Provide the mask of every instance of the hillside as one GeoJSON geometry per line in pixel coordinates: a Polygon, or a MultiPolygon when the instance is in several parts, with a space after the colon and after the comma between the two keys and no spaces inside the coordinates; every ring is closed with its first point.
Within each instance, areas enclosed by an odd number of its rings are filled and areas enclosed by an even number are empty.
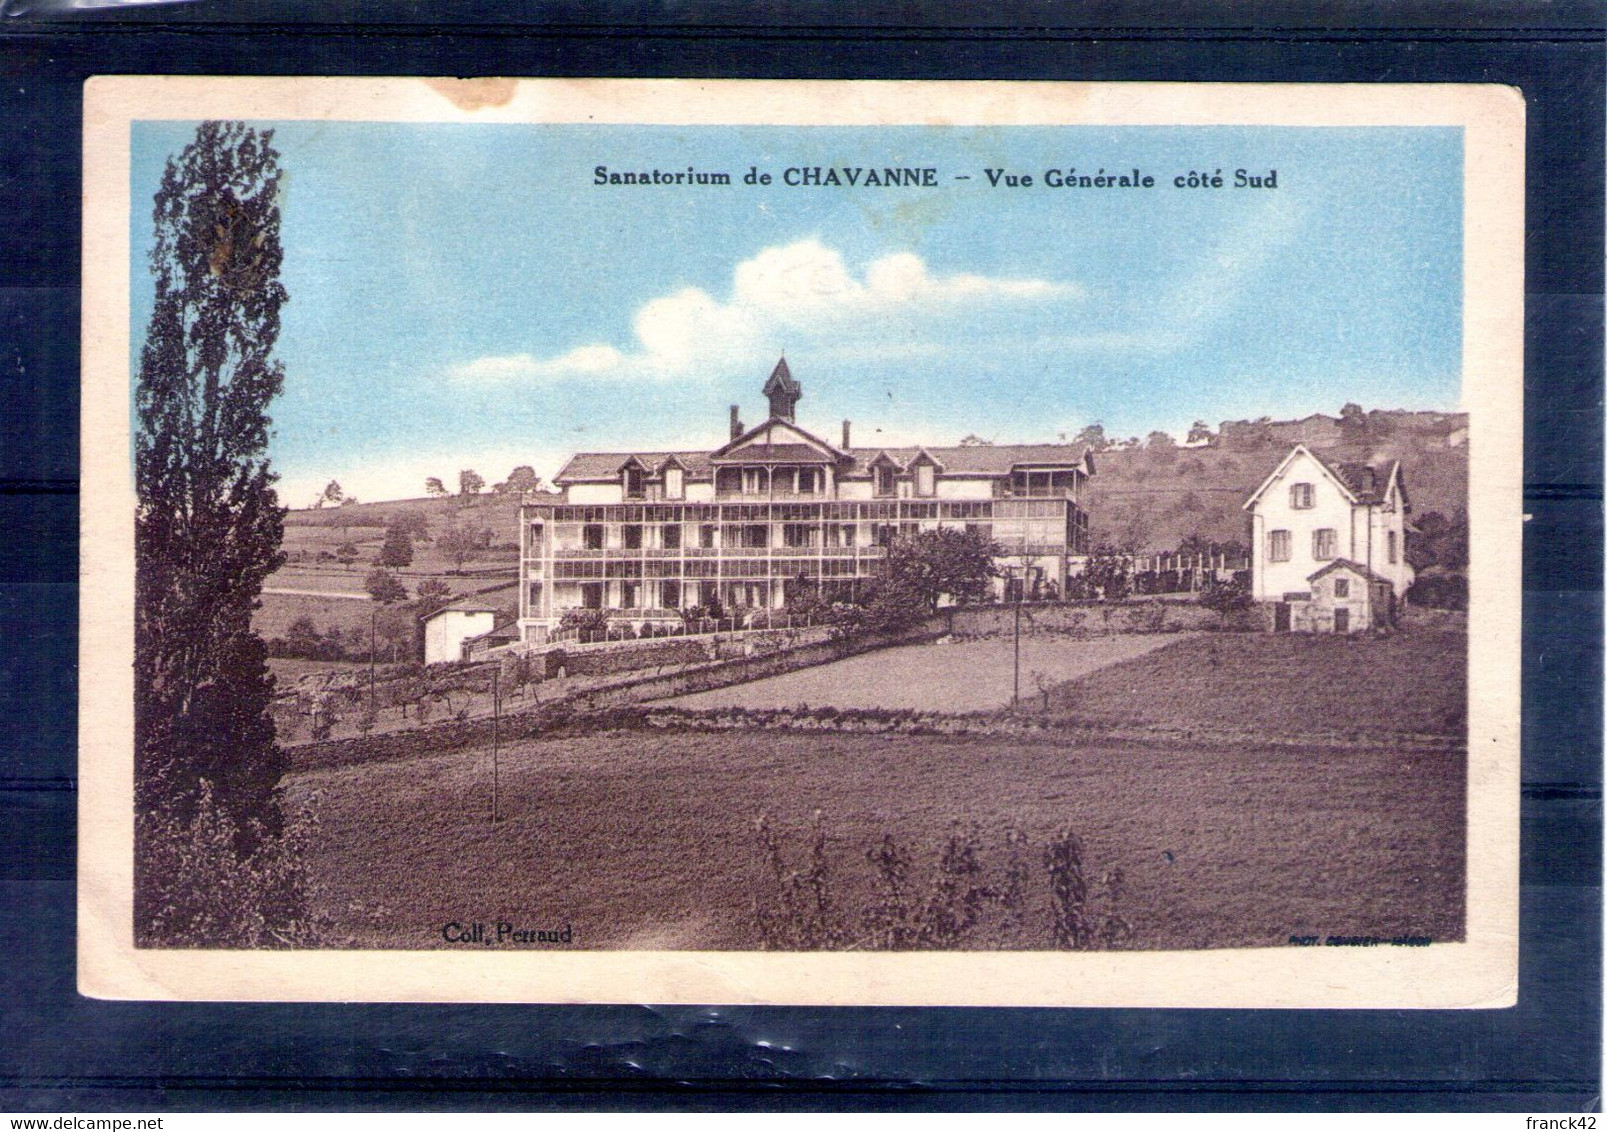
{"type": "MultiPolygon", "coordinates": [[[[1241,505],[1293,446],[1306,422],[1228,422],[1209,446],[1106,449],[1095,454],[1096,471],[1085,496],[1094,538],[1152,553],[1175,549],[1189,535],[1216,542],[1247,542],[1248,523],[1241,505]]],[[[1467,481],[1466,414],[1425,414],[1387,411],[1369,414],[1367,427],[1352,430],[1305,428],[1306,442],[1320,456],[1331,461],[1382,464],[1399,458],[1415,516],[1437,511],[1446,515],[1466,507],[1467,481]]]]}
{"type": "MultiPolygon", "coordinates": [[[[1467,477],[1466,414],[1372,411],[1359,427],[1341,428],[1337,418],[1315,415],[1300,421],[1225,422],[1208,446],[1111,447],[1097,452],[1086,501],[1095,538],[1152,552],[1171,551],[1191,535],[1213,542],[1245,542],[1247,528],[1242,503],[1299,439],[1330,460],[1380,463],[1400,458],[1416,516],[1435,511],[1448,515],[1466,506],[1467,477]]],[[[494,565],[512,568],[517,540],[519,496],[486,493],[465,502],[458,497],[411,499],[292,511],[287,515],[285,546],[293,566],[305,570],[347,541],[359,548],[363,572],[372,564],[387,526],[399,513],[423,514],[432,539],[453,521],[489,534],[490,549],[470,567],[483,570],[494,565]]],[[[420,542],[412,570],[433,573],[451,569],[429,542],[420,542]]],[[[351,588],[360,589],[361,572],[355,571],[351,588]]]]}

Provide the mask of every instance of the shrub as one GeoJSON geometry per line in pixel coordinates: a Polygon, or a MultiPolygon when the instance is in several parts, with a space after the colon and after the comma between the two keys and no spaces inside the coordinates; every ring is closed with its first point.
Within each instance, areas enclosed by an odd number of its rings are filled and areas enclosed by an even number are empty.
{"type": "Polygon", "coordinates": [[[136,816],[135,875],[136,940],[143,946],[228,948],[303,947],[320,945],[324,930],[308,913],[311,895],[303,866],[316,826],[310,810],[302,810],[274,837],[257,825],[246,839],[217,801],[210,782],[203,780],[191,814],[183,818],[167,807],[136,816]],[[237,847],[243,839],[255,845],[247,855],[237,847]]]}
{"type": "Polygon", "coordinates": [[[1112,870],[1090,884],[1082,841],[1068,828],[1049,841],[1038,859],[1042,874],[1035,872],[1029,837],[1011,826],[993,852],[975,822],[955,823],[933,861],[923,865],[887,831],[864,855],[872,871],[869,895],[851,903],[839,897],[827,850],[828,842],[823,815],[816,811],[802,863],[794,865],[766,815],[754,824],[768,887],[753,901],[755,923],[763,949],[851,949],[885,950],[1020,947],[1084,950],[1119,947],[1132,936],[1132,925],[1117,911],[1124,884],[1120,870],[1112,870]]]}
{"type": "Polygon", "coordinates": [[[569,609],[562,614],[559,625],[560,629],[575,629],[581,631],[584,640],[584,634],[606,630],[608,623],[608,613],[602,609],[569,609]]]}
{"type": "Polygon", "coordinates": [[[1406,593],[1407,604],[1430,608],[1453,610],[1466,610],[1468,601],[1467,577],[1457,573],[1424,573],[1406,593]]]}
{"type": "Polygon", "coordinates": [[[1248,586],[1239,585],[1236,577],[1233,582],[1223,583],[1213,581],[1200,594],[1198,600],[1200,605],[1218,614],[1224,628],[1230,614],[1239,613],[1249,609],[1252,604],[1252,597],[1248,586]]]}

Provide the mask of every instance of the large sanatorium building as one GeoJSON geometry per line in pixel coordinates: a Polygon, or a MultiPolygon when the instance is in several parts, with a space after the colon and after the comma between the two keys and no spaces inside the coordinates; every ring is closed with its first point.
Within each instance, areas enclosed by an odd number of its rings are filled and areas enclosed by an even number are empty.
{"type": "Polygon", "coordinates": [[[728,443],[712,451],[632,451],[576,453],[555,478],[559,498],[523,506],[519,627],[527,646],[544,642],[571,608],[601,609],[636,624],[679,619],[679,610],[717,602],[724,608],[779,609],[799,587],[816,588],[830,598],[847,598],[875,572],[893,538],[941,527],[972,528],[999,545],[1000,588],[1018,587],[1028,596],[1049,583],[1063,590],[1070,558],[1087,551],[1088,522],[1079,500],[1094,466],[1088,451],[1061,444],[854,448],[846,420],[837,446],[797,425],[794,413],[803,391],[782,358],[763,387],[769,410],[764,423],[745,429],[732,406],[728,443]]]}

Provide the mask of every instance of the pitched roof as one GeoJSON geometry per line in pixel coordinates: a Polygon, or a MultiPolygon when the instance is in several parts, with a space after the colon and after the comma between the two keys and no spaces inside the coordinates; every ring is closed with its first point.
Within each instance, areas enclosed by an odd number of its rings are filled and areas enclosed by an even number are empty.
{"type": "Polygon", "coordinates": [[[801,391],[801,386],[793,378],[783,355],[778,362],[763,387],[762,392],[767,396],[778,390],[793,393],[801,391]]]}
{"type": "MultiPolygon", "coordinates": [[[[884,452],[903,469],[923,450],[940,464],[946,476],[1005,476],[1017,467],[1082,469],[1093,472],[1092,455],[1086,448],[1067,444],[1018,444],[1002,445],[932,446],[853,448],[846,451],[824,446],[844,457],[837,465],[840,476],[855,478],[869,477],[871,463],[884,452]]],[[[710,479],[714,465],[713,453],[705,451],[652,451],[648,452],[586,452],[574,454],[554,478],[554,484],[617,479],[621,465],[633,455],[651,468],[658,468],[672,456],[679,460],[693,479],[710,479]]],[[[783,454],[782,450],[805,445],[752,446],[748,451],[759,452],[768,447],[775,455],[755,457],[760,460],[770,458],[778,462],[821,462],[820,454],[810,449],[808,457],[783,454]]],[[[715,452],[732,447],[730,443],[715,452]]]]}
{"type": "Polygon", "coordinates": [[[1349,559],[1337,558],[1307,577],[1307,581],[1315,581],[1339,569],[1347,569],[1371,581],[1382,582],[1392,584],[1390,580],[1378,574],[1366,567],[1349,559]]]}
{"type": "Polygon", "coordinates": [[[1027,444],[1018,445],[915,446],[911,447],[857,448],[847,451],[852,460],[840,474],[847,476],[868,475],[868,468],[878,455],[884,452],[903,468],[923,452],[939,463],[945,475],[1002,476],[1019,467],[1046,468],[1092,468],[1092,462],[1086,449],[1067,444],[1027,444]]]}
{"type": "Polygon", "coordinates": [[[757,462],[827,464],[835,464],[839,462],[828,452],[806,444],[794,443],[790,444],[753,444],[744,446],[730,454],[712,457],[714,463],[752,463],[757,462]]]}
{"type": "Polygon", "coordinates": [[[426,615],[421,619],[427,621],[447,612],[480,613],[497,614],[501,612],[499,608],[468,598],[457,600],[426,615]]]}
{"type": "MultiPolygon", "coordinates": [[[[1399,461],[1391,461],[1381,467],[1358,462],[1337,462],[1327,461],[1318,456],[1318,460],[1341,478],[1360,503],[1378,503],[1384,501],[1390,482],[1399,474],[1399,461]]],[[[1401,491],[1404,497],[1404,484],[1401,491]]]]}
{"type": "Polygon", "coordinates": [[[633,455],[651,468],[657,468],[672,457],[679,460],[693,478],[706,478],[713,473],[708,451],[658,451],[653,452],[584,452],[573,455],[553,479],[554,484],[593,480],[616,480],[623,463],[633,455]]]}

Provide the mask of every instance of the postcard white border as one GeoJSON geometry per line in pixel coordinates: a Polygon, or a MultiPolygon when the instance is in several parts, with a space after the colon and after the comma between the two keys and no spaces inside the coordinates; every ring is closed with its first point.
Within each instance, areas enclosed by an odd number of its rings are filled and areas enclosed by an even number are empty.
{"type": "Polygon", "coordinates": [[[1500,86],[787,81],[117,77],[89,79],[84,99],[83,300],[78,978],[82,994],[119,999],[318,1001],[883,1004],[1171,1007],[1492,1008],[1516,1003],[1518,934],[1519,700],[1521,628],[1524,105],[1520,92],[1500,86]],[[1173,952],[1042,953],[998,952],[869,954],[696,952],[201,951],[136,949],[132,937],[133,490],[130,457],[130,123],[205,118],[718,125],[1157,125],[1452,126],[1464,129],[1464,407],[1470,414],[1470,607],[1467,940],[1423,948],[1276,948],[1173,952]]]}

